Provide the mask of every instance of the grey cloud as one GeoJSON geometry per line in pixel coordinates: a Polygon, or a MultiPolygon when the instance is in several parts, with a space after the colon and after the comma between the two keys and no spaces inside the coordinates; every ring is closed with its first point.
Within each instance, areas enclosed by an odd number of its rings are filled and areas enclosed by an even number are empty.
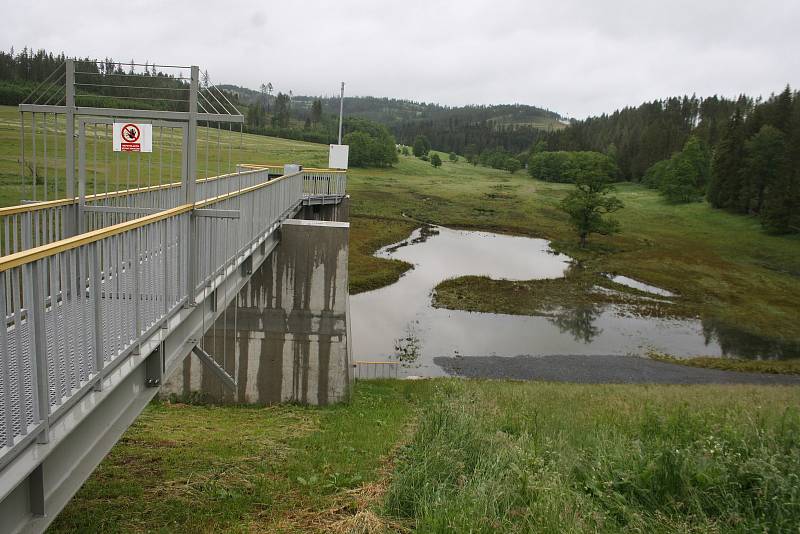
{"type": "Polygon", "coordinates": [[[545,1],[504,0],[486,1],[365,1],[361,0],[272,2],[256,1],[209,2],[205,0],[168,2],[148,0],[122,3],[87,1],[24,3],[0,0],[0,48],[30,46],[81,55],[200,65],[211,73],[212,80],[255,87],[270,80],[278,90],[292,90],[297,94],[334,94],[340,80],[346,80],[349,94],[387,96],[452,104],[518,102],[543,106],[575,117],[597,114],[650,99],[679,94],[767,94],[787,84],[800,85],[800,31],[800,1],[683,0],[545,1]],[[122,36],[136,36],[135,43],[122,36]]]}

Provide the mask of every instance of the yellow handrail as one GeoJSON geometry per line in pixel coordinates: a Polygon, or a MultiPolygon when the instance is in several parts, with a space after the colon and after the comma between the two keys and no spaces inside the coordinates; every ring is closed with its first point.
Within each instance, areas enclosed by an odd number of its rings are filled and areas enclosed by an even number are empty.
{"type": "MultiPolygon", "coordinates": [[[[245,163],[243,164],[239,164],[236,166],[255,169],[272,168],[278,168],[282,170],[284,166],[276,164],[249,164],[245,163]]],[[[341,173],[346,173],[346,170],[338,169],[323,168],[303,167],[303,171],[318,172],[341,173]]]]}
{"type": "Polygon", "coordinates": [[[22,265],[94,242],[115,235],[128,231],[197,209],[240,195],[265,187],[273,185],[283,180],[302,173],[294,173],[269,181],[191,204],[186,204],[160,212],[75,236],[9,255],[0,258],[0,273],[22,265]]]}
{"type": "MultiPolygon", "coordinates": [[[[80,197],[75,197],[71,199],[67,198],[5,207],[0,207],[0,217],[62,206],[77,203],[80,197]]],[[[127,195],[159,190],[177,188],[181,186],[182,182],[172,182],[164,184],[112,191],[105,193],[97,193],[85,196],[85,201],[93,201],[108,198],[114,198],[127,195]]],[[[204,183],[213,181],[232,176],[250,173],[262,169],[258,168],[253,168],[253,170],[240,173],[234,172],[216,176],[198,179],[195,183],[204,183]]]]}

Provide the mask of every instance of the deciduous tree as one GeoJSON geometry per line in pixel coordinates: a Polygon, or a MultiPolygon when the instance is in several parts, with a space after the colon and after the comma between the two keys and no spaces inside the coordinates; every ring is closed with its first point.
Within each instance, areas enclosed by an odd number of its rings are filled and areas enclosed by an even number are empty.
{"type": "Polygon", "coordinates": [[[595,233],[603,235],[609,235],[619,231],[619,222],[608,216],[623,207],[623,202],[611,193],[615,190],[607,177],[596,174],[582,174],[575,179],[575,188],[560,202],[560,209],[569,215],[570,223],[577,233],[582,247],[586,246],[589,235],[595,233]]]}

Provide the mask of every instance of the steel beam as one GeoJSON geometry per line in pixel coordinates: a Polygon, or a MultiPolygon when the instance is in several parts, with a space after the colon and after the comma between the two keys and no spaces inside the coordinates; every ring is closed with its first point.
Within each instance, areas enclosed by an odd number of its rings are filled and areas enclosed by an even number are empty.
{"type": "Polygon", "coordinates": [[[195,345],[192,350],[204,366],[210,370],[221,382],[228,389],[235,392],[237,385],[235,379],[228,374],[223,367],[218,364],[211,355],[198,345],[195,345]]]}
{"type": "Polygon", "coordinates": [[[90,205],[84,205],[81,211],[88,212],[106,213],[144,215],[156,213],[164,211],[162,208],[129,207],[104,206],[90,205]]]}
{"type": "MultiPolygon", "coordinates": [[[[190,117],[190,112],[176,111],[142,110],[87,107],[75,106],[74,115],[96,116],[105,117],[112,116],[122,118],[140,118],[144,119],[188,121],[190,117]]],[[[244,123],[244,115],[235,115],[204,113],[194,113],[198,121],[244,123]]],[[[33,112],[63,114],[67,114],[67,106],[24,104],[19,104],[19,110],[25,112],[33,112]]]]}
{"type": "Polygon", "coordinates": [[[195,216],[199,217],[222,218],[227,218],[236,219],[240,218],[240,211],[238,210],[215,209],[209,208],[203,208],[201,209],[195,209],[194,212],[195,216]]]}

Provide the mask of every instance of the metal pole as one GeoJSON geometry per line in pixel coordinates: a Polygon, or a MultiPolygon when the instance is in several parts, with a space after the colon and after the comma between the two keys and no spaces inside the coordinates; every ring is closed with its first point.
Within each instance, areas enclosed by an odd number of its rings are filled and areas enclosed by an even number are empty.
{"type": "Polygon", "coordinates": [[[193,204],[195,201],[196,177],[197,135],[197,108],[199,85],[199,66],[191,66],[191,75],[189,105],[188,136],[188,145],[186,148],[187,168],[187,174],[184,178],[185,195],[184,202],[193,204]]]}
{"type": "MultiPolygon", "coordinates": [[[[199,66],[191,66],[191,75],[189,105],[189,117],[185,148],[186,172],[183,177],[184,187],[184,203],[189,204],[194,204],[196,195],[197,137],[197,107],[199,87],[199,66]]],[[[196,219],[192,210],[189,215],[189,238],[186,244],[187,256],[187,303],[191,306],[195,304],[195,294],[194,289],[197,283],[197,273],[198,249],[196,241],[196,219]]]]}
{"type": "Polygon", "coordinates": [[[74,59],[67,59],[65,67],[66,69],[65,84],[66,94],[65,104],[66,108],[66,117],[65,132],[66,138],[65,155],[66,173],[65,177],[66,181],[66,194],[67,198],[74,198],[74,126],[75,104],[75,70],[74,59]]]}
{"type": "Polygon", "coordinates": [[[86,178],[86,141],[85,122],[82,120],[79,125],[79,173],[78,196],[79,198],[76,212],[77,214],[77,222],[76,227],[79,233],[83,233],[87,231],[86,227],[85,214],[86,178]]]}
{"type": "Polygon", "coordinates": [[[338,144],[341,145],[342,143],[342,131],[343,109],[343,102],[345,82],[341,83],[340,107],[339,125],[338,136],[338,144]]]}

